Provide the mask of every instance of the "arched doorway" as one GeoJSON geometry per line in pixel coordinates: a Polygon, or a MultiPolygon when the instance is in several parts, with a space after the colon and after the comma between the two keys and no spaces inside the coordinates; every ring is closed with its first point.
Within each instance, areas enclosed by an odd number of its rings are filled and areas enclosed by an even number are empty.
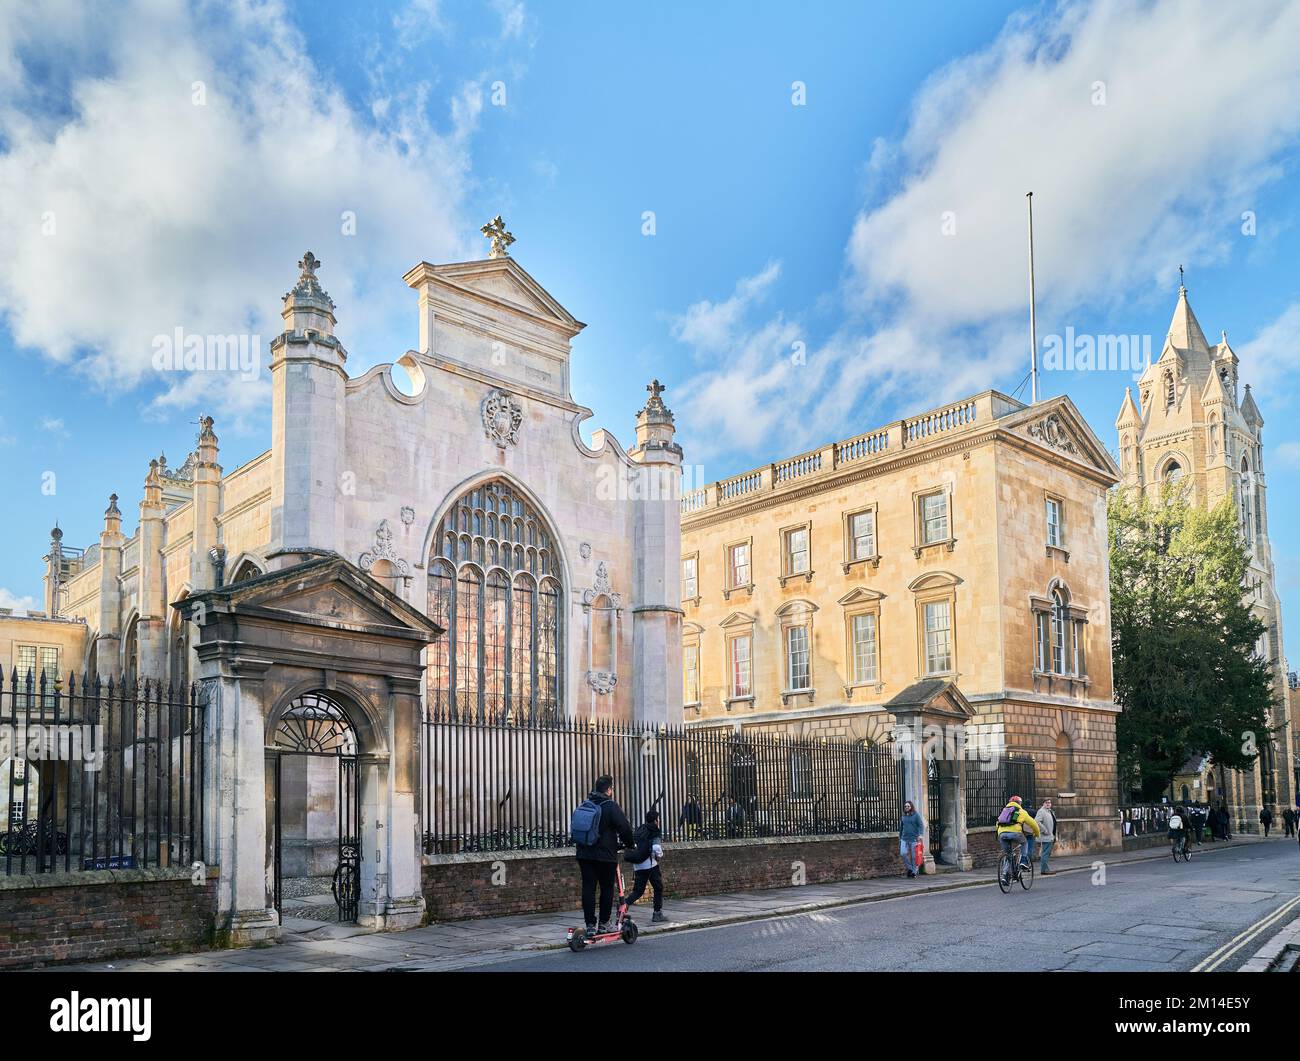
{"type": "Polygon", "coordinates": [[[359,910],[361,845],[357,731],[340,699],[328,691],[315,691],[295,696],[272,722],[269,744],[273,755],[273,821],[267,824],[273,860],[273,904],[283,921],[286,916],[313,921],[356,922],[359,910]],[[333,916],[321,896],[333,896],[333,916]]]}

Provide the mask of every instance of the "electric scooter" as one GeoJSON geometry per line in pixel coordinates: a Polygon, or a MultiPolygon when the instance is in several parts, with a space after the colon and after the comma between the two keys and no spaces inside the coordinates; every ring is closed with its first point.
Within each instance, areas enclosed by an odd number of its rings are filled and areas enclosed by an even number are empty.
{"type": "Polygon", "coordinates": [[[620,864],[616,864],[618,891],[617,911],[614,923],[610,930],[587,938],[584,928],[568,928],[566,937],[567,945],[572,952],[579,953],[591,946],[615,942],[620,940],[630,945],[636,942],[639,932],[637,925],[630,916],[620,864]]]}

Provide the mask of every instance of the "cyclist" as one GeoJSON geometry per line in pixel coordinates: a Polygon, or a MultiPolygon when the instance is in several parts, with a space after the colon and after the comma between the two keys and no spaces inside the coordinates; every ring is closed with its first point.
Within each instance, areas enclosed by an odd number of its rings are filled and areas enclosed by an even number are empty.
{"type": "Polygon", "coordinates": [[[1028,864],[1024,846],[1026,831],[1035,838],[1040,837],[1040,828],[1034,818],[1023,809],[1021,796],[1013,795],[999,816],[997,824],[997,836],[1004,853],[1013,858],[1019,857],[1021,868],[1027,868],[1028,864]]]}
{"type": "Polygon", "coordinates": [[[1185,852],[1188,834],[1189,817],[1187,811],[1181,806],[1176,806],[1168,822],[1169,837],[1174,847],[1185,852]]]}

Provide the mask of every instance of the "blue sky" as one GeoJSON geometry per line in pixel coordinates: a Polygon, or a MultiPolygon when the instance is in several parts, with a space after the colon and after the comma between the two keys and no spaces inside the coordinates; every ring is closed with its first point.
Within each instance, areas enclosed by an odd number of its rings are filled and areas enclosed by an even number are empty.
{"type": "MultiPolygon", "coordinates": [[[[75,546],[96,541],[108,491],[119,492],[130,531],[150,456],[184,459],[201,412],[214,414],[227,470],[267,448],[269,380],[158,373],[151,364],[151,337],[173,331],[276,334],[280,301],[306,248],[317,253],[355,375],[416,345],[417,315],[401,276],[413,263],[482,256],[481,223],[503,213],[518,261],[589,327],[574,343],[573,395],[625,443],[651,376],[665,380],[689,460],[712,480],[989,386],[1014,392],[1027,370],[1024,191],[1035,190],[1040,334],[1148,334],[1158,355],[1184,264],[1192,303],[1208,337],[1226,329],[1264,413],[1271,530],[1289,630],[1300,631],[1300,551],[1288,529],[1300,511],[1300,431],[1294,406],[1300,358],[1297,150],[1300,140],[1300,9],[1264,1],[1234,12],[1195,3],[1007,4],[727,3],[439,2],[193,5],[156,0],[107,9],[54,1],[0,13],[0,347],[8,384],[0,393],[0,487],[9,509],[0,549],[0,605],[40,597],[41,556],[56,517],[75,546]]],[[[1109,447],[1127,373],[1056,373],[1044,377],[1045,394],[1069,393],[1109,447]]]]}

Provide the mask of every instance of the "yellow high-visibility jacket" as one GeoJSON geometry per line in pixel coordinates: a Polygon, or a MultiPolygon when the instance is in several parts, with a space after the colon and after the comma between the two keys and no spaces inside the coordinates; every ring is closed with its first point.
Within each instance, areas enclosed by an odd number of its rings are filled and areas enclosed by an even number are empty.
{"type": "Polygon", "coordinates": [[[1024,832],[1021,827],[1027,825],[1035,838],[1040,837],[1041,831],[1035,819],[1017,803],[1008,803],[1007,807],[1018,807],[1018,814],[1011,824],[997,826],[997,835],[1000,837],[1007,834],[1024,832]]]}

